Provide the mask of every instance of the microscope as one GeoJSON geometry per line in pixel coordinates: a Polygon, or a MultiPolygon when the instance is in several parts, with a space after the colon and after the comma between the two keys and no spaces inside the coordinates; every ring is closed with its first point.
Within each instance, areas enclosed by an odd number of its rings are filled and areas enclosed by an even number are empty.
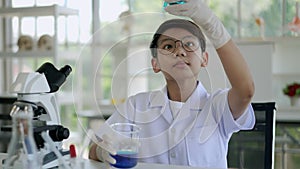
{"type": "Polygon", "coordinates": [[[38,151],[43,157],[42,168],[44,169],[56,167],[59,165],[59,161],[57,157],[54,152],[45,146],[45,141],[40,134],[46,131],[55,144],[55,146],[64,158],[69,158],[70,155],[69,150],[64,150],[62,147],[62,140],[69,138],[69,130],[61,125],[59,110],[58,104],[56,100],[55,92],[57,92],[68,76],[71,73],[72,69],[69,65],[64,66],[59,70],[55,68],[53,64],[46,62],[36,70],[36,72],[23,73],[19,73],[17,77],[15,82],[11,85],[11,93],[17,93],[17,101],[14,102],[13,106],[17,107],[25,104],[29,104],[32,108],[33,112],[33,117],[32,121],[34,140],[38,151]]]}

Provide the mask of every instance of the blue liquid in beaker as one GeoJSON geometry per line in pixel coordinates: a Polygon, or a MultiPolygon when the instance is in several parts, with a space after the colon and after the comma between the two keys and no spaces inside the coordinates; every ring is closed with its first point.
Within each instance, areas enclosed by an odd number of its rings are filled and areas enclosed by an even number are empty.
{"type": "Polygon", "coordinates": [[[112,157],[116,159],[116,164],[113,164],[111,165],[117,168],[131,168],[137,165],[137,152],[135,152],[128,150],[123,150],[121,151],[117,151],[117,154],[115,155],[111,155],[112,157]]]}

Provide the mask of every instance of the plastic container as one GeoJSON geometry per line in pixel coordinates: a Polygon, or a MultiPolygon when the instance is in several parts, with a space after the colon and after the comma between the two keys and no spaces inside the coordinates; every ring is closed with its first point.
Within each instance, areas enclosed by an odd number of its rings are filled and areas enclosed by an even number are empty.
{"type": "Polygon", "coordinates": [[[12,123],[12,136],[8,148],[8,156],[5,160],[4,165],[4,169],[42,169],[42,158],[38,154],[36,145],[34,139],[33,134],[33,130],[32,121],[33,115],[32,104],[23,102],[16,102],[13,107],[11,111],[12,123]]]}

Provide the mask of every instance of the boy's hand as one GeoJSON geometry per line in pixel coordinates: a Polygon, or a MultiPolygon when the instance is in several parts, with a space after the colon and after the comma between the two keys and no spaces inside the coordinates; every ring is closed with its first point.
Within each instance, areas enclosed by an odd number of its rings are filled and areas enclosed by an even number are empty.
{"type": "Polygon", "coordinates": [[[115,164],[116,162],[116,160],[110,155],[116,155],[116,151],[111,144],[112,140],[109,136],[104,134],[102,137],[102,141],[97,144],[98,145],[96,149],[96,155],[99,160],[107,164],[106,166],[110,166],[110,164],[115,164]]]}
{"type": "MultiPolygon", "coordinates": [[[[189,17],[194,20],[197,20],[198,24],[206,24],[214,14],[213,13],[202,0],[185,0],[186,4],[170,5],[165,8],[165,11],[169,12],[171,14],[179,16],[184,16],[189,17]]],[[[177,0],[175,0],[165,0],[165,2],[173,2],[177,0]]]]}
{"type": "MultiPolygon", "coordinates": [[[[230,36],[229,34],[220,21],[217,17],[203,1],[204,0],[185,0],[186,2],[185,4],[171,5],[167,6],[165,9],[168,13],[179,16],[184,16],[189,17],[202,28],[206,35],[212,43],[216,49],[220,48],[221,47],[232,38],[230,36]]],[[[167,2],[174,2],[174,0],[164,0],[167,2]]]]}

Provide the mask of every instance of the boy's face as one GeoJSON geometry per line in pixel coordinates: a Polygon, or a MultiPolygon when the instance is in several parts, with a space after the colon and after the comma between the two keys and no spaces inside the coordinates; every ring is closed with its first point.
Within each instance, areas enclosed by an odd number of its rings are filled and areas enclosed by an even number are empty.
{"type": "Polygon", "coordinates": [[[153,69],[155,73],[162,71],[162,72],[167,80],[183,80],[189,78],[197,78],[201,67],[206,67],[208,59],[207,57],[207,53],[201,51],[200,44],[198,38],[188,31],[184,29],[180,28],[170,28],[163,33],[158,40],[157,45],[158,46],[157,51],[157,57],[152,59],[152,63],[153,69]]]}

